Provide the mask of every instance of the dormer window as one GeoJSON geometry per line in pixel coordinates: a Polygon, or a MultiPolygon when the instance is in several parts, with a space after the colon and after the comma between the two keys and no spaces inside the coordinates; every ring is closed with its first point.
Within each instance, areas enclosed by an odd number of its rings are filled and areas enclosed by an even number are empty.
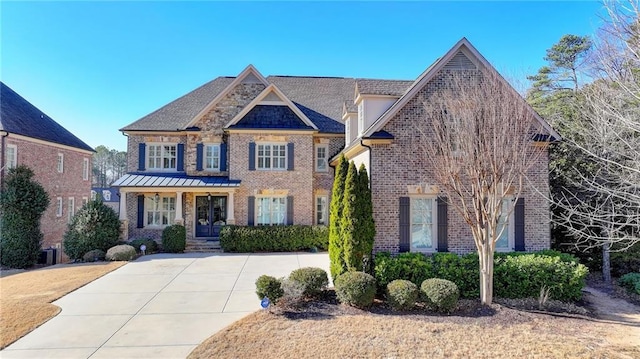
{"type": "Polygon", "coordinates": [[[361,101],[358,105],[358,136],[361,136],[364,132],[364,118],[365,120],[364,113],[364,101],[361,101]]]}

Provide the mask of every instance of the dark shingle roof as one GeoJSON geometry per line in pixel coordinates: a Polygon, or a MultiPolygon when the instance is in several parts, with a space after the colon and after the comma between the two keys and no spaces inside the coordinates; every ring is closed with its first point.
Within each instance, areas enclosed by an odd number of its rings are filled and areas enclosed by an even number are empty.
{"type": "Polygon", "coordinates": [[[362,79],[356,79],[355,81],[360,94],[365,95],[385,95],[401,97],[409,87],[415,81],[395,80],[362,79]]]}
{"type": "Polygon", "coordinates": [[[231,77],[218,77],[155,111],[145,116],[120,130],[130,130],[153,131],[173,131],[183,128],[221,92],[235,79],[231,77]]]}
{"type": "Polygon", "coordinates": [[[0,131],[3,131],[72,147],[84,150],[93,151],[91,147],[63,127],[18,94],[5,84],[0,81],[0,131]]]}
{"type": "Polygon", "coordinates": [[[257,105],[250,110],[241,120],[229,128],[249,128],[272,129],[311,129],[313,128],[304,123],[304,121],[293,112],[289,106],[257,105]]]}

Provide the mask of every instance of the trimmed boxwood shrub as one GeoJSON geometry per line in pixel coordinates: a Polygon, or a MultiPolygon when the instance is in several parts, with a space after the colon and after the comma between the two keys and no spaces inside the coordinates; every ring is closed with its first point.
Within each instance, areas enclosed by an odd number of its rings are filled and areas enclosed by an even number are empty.
{"type": "Polygon", "coordinates": [[[341,274],[335,281],[335,289],[337,298],[341,303],[360,308],[367,308],[372,304],[376,293],[376,287],[375,278],[367,273],[351,271],[341,274]]]}
{"type": "Polygon", "coordinates": [[[132,246],[128,245],[120,245],[112,247],[108,250],[105,256],[106,260],[115,261],[130,261],[136,257],[136,251],[132,246]]]}
{"type": "Polygon", "coordinates": [[[273,303],[276,304],[279,299],[284,295],[284,290],[282,289],[282,285],[281,281],[271,276],[266,275],[262,275],[255,281],[256,287],[256,293],[259,299],[266,297],[273,303]]]}
{"type": "Polygon", "coordinates": [[[220,245],[225,252],[237,252],[241,253],[254,252],[278,252],[297,251],[314,249],[326,250],[328,247],[328,228],[325,226],[314,226],[292,225],[290,226],[226,226],[221,230],[220,237],[220,245]]]}
{"type": "Polygon", "coordinates": [[[456,307],[459,296],[459,291],[457,286],[455,283],[445,279],[437,278],[432,278],[424,281],[421,285],[421,292],[423,298],[428,305],[439,312],[449,313],[456,307]]]}
{"type": "Polygon", "coordinates": [[[391,282],[387,285],[387,290],[386,297],[389,304],[393,310],[405,310],[413,308],[419,296],[419,291],[417,286],[413,282],[406,280],[398,279],[391,282]]]}
{"type": "MultiPolygon", "coordinates": [[[[501,298],[538,298],[542,286],[550,289],[550,298],[563,301],[574,301],[581,298],[581,291],[585,284],[585,279],[588,272],[586,267],[578,263],[577,259],[571,255],[549,250],[532,253],[519,252],[495,254],[494,273],[494,296],[501,298]]],[[[404,253],[394,257],[387,253],[376,254],[375,273],[378,285],[385,285],[396,279],[405,279],[421,286],[421,280],[429,278],[441,278],[457,283],[462,298],[479,298],[479,267],[477,253],[460,256],[450,253],[439,253],[429,256],[418,253],[404,253]]]]}
{"type": "Polygon", "coordinates": [[[174,253],[181,253],[185,250],[186,246],[186,230],[184,226],[175,224],[167,227],[163,230],[162,237],[162,247],[165,252],[174,253]]]}
{"type": "Polygon", "coordinates": [[[135,239],[127,243],[135,248],[137,253],[139,254],[141,253],[140,246],[144,244],[146,247],[145,253],[148,254],[154,253],[158,251],[158,245],[156,241],[152,239],[135,239]]]}
{"type": "Polygon", "coordinates": [[[99,249],[94,249],[84,254],[83,259],[84,262],[91,262],[100,261],[104,260],[106,255],[105,252],[99,249]]]}
{"type": "Polygon", "coordinates": [[[628,273],[622,276],[619,280],[620,285],[626,288],[628,291],[633,292],[640,295],[640,273],[634,273],[636,272],[632,273],[628,273]]]}
{"type": "Polygon", "coordinates": [[[328,286],[328,275],[323,269],[314,267],[305,267],[293,270],[289,276],[289,280],[299,283],[304,288],[302,294],[305,296],[312,297],[317,296],[328,286]]]}

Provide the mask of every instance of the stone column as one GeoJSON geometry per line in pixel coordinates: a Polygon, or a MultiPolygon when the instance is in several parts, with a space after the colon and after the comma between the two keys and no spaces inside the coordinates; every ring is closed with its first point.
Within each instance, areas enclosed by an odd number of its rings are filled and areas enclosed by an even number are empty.
{"type": "Polygon", "coordinates": [[[226,224],[233,225],[235,224],[234,207],[234,192],[230,192],[228,193],[227,206],[227,217],[226,224]]]}
{"type": "Polygon", "coordinates": [[[174,222],[177,224],[184,225],[183,210],[183,202],[182,198],[183,192],[176,192],[176,213],[174,222]]]}

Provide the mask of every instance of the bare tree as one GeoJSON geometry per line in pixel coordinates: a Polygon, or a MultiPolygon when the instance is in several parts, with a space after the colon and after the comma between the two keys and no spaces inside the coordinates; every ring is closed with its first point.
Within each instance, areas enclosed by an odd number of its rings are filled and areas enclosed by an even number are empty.
{"type": "Polygon", "coordinates": [[[451,80],[446,81],[447,87],[435,91],[424,103],[427,118],[425,123],[417,129],[421,135],[417,141],[418,150],[427,158],[440,189],[447,195],[449,203],[468,225],[471,230],[480,260],[481,300],[483,304],[491,304],[493,297],[493,267],[496,244],[503,231],[508,230],[503,220],[513,212],[515,203],[525,184],[528,172],[547,151],[546,145],[534,140],[544,141],[548,136],[539,136],[548,132],[544,131],[534,112],[517,92],[492,68],[474,71],[457,71],[451,74],[451,80]]]}

